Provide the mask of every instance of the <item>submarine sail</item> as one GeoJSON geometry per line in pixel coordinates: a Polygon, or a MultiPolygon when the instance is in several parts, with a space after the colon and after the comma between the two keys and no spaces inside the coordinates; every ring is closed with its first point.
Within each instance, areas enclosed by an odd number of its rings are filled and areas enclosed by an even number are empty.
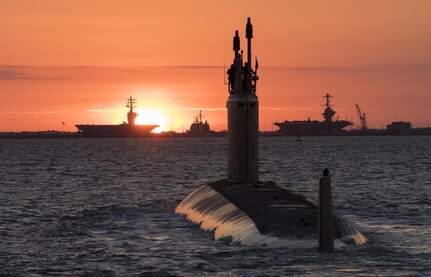
{"type": "MultiPolygon", "coordinates": [[[[233,40],[234,60],[227,72],[229,81],[228,86],[229,95],[227,100],[228,120],[228,162],[227,179],[207,183],[200,186],[177,205],[175,212],[182,215],[205,230],[214,231],[214,239],[230,239],[232,243],[254,246],[285,247],[316,247],[316,241],[318,237],[318,205],[314,202],[299,194],[294,193],[287,188],[272,182],[264,182],[259,180],[258,155],[258,99],[256,93],[258,63],[253,70],[251,64],[251,38],[254,36],[250,18],[248,18],[246,27],[247,49],[247,60],[243,63],[243,54],[240,50],[240,43],[239,32],[235,31],[233,40]]],[[[334,229],[335,247],[347,244],[366,244],[366,238],[335,212],[332,218],[334,229]]]]}

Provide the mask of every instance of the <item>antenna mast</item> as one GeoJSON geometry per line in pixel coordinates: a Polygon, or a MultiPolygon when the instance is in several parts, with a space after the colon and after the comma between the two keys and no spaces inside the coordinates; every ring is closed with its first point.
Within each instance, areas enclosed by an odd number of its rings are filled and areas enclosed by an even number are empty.
{"type": "Polygon", "coordinates": [[[129,109],[129,111],[127,115],[127,121],[129,125],[135,125],[135,120],[138,115],[137,113],[133,111],[133,107],[134,109],[136,106],[137,100],[135,99],[130,95],[131,96],[127,99],[126,100],[126,107],[130,108],[129,109]]]}

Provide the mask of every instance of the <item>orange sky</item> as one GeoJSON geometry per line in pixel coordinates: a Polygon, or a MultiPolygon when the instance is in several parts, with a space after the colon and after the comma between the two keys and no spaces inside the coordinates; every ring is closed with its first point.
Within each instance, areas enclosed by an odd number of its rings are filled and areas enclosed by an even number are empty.
{"type": "Polygon", "coordinates": [[[140,112],[151,109],[162,117],[166,128],[170,129],[171,118],[175,130],[188,129],[194,115],[201,109],[212,127],[218,130],[226,128],[225,102],[228,95],[223,82],[223,64],[229,65],[232,60],[232,37],[235,29],[239,29],[243,48],[245,44],[243,36],[247,16],[251,16],[254,27],[253,55],[258,55],[260,62],[258,92],[260,103],[260,129],[270,130],[273,121],[312,119],[321,119],[323,96],[328,91],[335,96],[333,102],[340,118],[358,121],[353,104],[359,104],[367,114],[370,126],[381,127],[396,119],[410,121],[416,126],[431,126],[431,31],[431,1],[365,0],[327,0],[205,1],[130,1],[94,0],[90,1],[0,0],[0,131],[61,129],[61,120],[66,123],[65,130],[75,131],[74,123],[121,123],[125,118],[124,100],[130,93],[138,99],[140,112]]]}

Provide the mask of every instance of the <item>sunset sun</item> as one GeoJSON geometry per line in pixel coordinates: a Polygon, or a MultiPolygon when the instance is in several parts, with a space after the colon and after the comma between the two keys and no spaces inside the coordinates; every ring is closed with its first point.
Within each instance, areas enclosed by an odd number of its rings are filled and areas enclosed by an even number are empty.
{"type": "Polygon", "coordinates": [[[138,116],[136,119],[136,124],[139,125],[159,125],[159,127],[158,127],[151,132],[156,133],[160,133],[165,130],[166,126],[166,121],[164,117],[160,111],[155,109],[147,109],[143,110],[137,110],[138,116]]]}

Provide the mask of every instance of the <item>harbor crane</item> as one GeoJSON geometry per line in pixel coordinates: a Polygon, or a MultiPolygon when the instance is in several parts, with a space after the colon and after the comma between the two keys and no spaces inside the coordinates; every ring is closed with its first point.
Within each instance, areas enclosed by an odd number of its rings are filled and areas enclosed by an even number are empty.
{"type": "Polygon", "coordinates": [[[357,104],[355,104],[357,113],[359,117],[360,121],[361,130],[366,131],[367,129],[367,124],[366,113],[362,112],[360,108],[357,104]]]}

